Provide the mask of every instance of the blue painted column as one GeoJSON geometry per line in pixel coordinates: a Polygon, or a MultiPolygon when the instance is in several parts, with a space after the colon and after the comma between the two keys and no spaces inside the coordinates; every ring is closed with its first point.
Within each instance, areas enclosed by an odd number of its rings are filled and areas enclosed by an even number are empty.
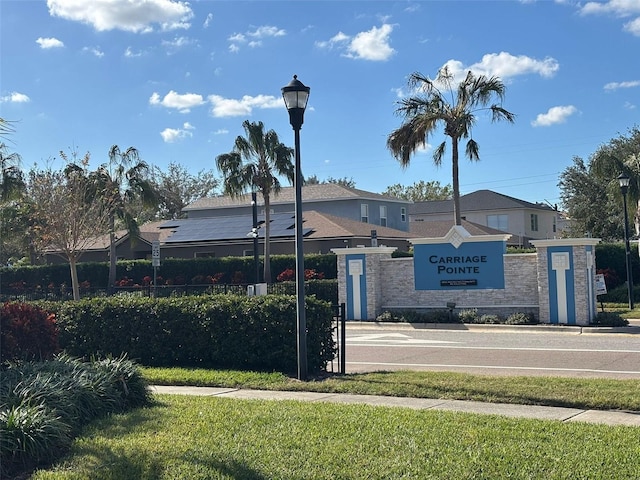
{"type": "Polygon", "coordinates": [[[391,258],[391,253],[397,249],[393,247],[357,247],[355,248],[339,248],[330,250],[338,256],[338,289],[339,303],[346,303],[346,320],[368,320],[375,319],[376,314],[380,309],[380,296],[378,290],[382,285],[382,279],[380,279],[380,260],[384,258],[391,258]]]}
{"type": "Polygon", "coordinates": [[[536,240],[531,242],[536,248],[538,256],[538,275],[540,314],[540,321],[544,323],[575,325],[588,325],[596,315],[597,301],[595,293],[595,245],[601,240],[590,238],[577,239],[536,240]]]}

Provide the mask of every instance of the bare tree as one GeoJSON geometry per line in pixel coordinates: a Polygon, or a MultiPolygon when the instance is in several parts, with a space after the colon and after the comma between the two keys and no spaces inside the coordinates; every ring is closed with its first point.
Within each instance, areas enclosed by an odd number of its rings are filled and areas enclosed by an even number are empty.
{"type": "Polygon", "coordinates": [[[100,199],[91,193],[92,189],[87,168],[90,154],[86,154],[82,161],[69,164],[62,172],[49,169],[30,171],[28,181],[28,197],[31,202],[36,244],[40,250],[58,255],[69,262],[74,300],[79,300],[79,284],[77,272],[77,264],[83,252],[95,244],[97,237],[109,233],[109,217],[105,213],[100,199]]]}

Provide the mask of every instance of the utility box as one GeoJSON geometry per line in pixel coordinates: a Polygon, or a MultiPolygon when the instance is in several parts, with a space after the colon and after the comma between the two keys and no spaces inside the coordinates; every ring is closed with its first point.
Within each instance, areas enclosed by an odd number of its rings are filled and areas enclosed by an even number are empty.
{"type": "Polygon", "coordinates": [[[248,285],[247,290],[247,292],[248,296],[267,295],[267,284],[265,283],[260,283],[256,284],[248,285]]]}

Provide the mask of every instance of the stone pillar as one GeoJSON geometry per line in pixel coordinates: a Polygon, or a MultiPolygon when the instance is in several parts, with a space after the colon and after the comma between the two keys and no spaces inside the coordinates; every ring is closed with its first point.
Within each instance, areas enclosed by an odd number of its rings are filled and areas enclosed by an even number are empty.
{"type": "Polygon", "coordinates": [[[541,323],[580,325],[588,325],[596,315],[597,303],[595,284],[595,247],[601,239],[588,238],[573,239],[534,240],[530,242],[537,248],[537,261],[540,319],[541,323]]]}
{"type": "Polygon", "coordinates": [[[337,255],[338,279],[338,302],[346,304],[346,320],[363,320],[374,319],[376,314],[381,308],[381,289],[384,285],[384,280],[381,276],[380,260],[390,258],[396,247],[375,247],[338,248],[330,250],[337,255]]]}

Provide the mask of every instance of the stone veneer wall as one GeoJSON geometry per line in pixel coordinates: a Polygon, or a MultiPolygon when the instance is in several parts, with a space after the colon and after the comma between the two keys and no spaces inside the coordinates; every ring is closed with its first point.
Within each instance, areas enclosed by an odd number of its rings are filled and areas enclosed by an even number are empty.
{"type": "Polygon", "coordinates": [[[543,313],[539,311],[537,254],[507,254],[503,255],[505,274],[505,289],[449,290],[415,290],[413,258],[385,258],[380,260],[379,278],[386,279],[382,288],[378,289],[381,295],[377,310],[367,305],[369,316],[377,316],[385,310],[396,309],[445,309],[448,302],[455,302],[456,309],[477,308],[479,314],[493,314],[506,315],[516,312],[533,313],[537,319],[543,313]]]}

